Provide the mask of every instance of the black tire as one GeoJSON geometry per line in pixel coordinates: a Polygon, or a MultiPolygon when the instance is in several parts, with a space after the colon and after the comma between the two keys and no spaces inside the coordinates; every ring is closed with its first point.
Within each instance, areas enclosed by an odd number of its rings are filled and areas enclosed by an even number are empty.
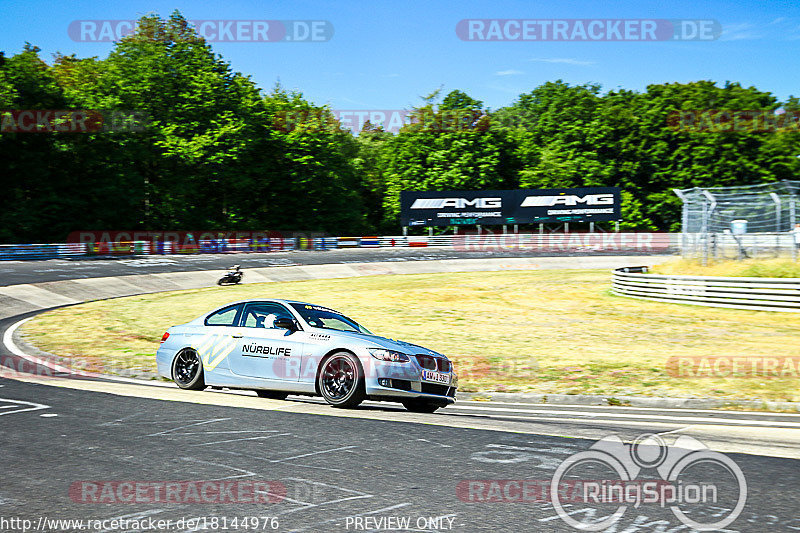
{"type": "Polygon", "coordinates": [[[256,390],[257,395],[262,398],[272,399],[277,400],[284,400],[288,397],[288,393],[279,391],[263,390],[256,390]]]}
{"type": "Polygon", "coordinates": [[[199,354],[194,350],[189,347],[178,352],[172,363],[172,379],[181,389],[190,390],[202,390],[206,388],[202,364],[199,354]]]}
{"type": "Polygon", "coordinates": [[[220,287],[221,286],[225,283],[223,283],[223,279],[221,279],[217,281],[217,283],[220,287]]]}
{"type": "Polygon", "coordinates": [[[332,354],[322,362],[319,373],[317,382],[320,393],[327,403],[337,408],[353,408],[359,405],[366,397],[364,381],[364,373],[358,358],[349,352],[341,351],[332,354]]]}
{"type": "Polygon", "coordinates": [[[431,403],[424,400],[413,399],[411,400],[406,400],[402,402],[404,406],[408,411],[418,413],[432,413],[443,406],[431,403]]]}

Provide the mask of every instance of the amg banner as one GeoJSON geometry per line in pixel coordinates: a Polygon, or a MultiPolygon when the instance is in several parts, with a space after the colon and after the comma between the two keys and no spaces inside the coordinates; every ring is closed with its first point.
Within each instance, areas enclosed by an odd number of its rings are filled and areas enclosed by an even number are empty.
{"type": "Polygon", "coordinates": [[[401,191],[401,222],[403,226],[493,225],[506,224],[611,221],[621,219],[620,192],[619,187],[586,187],[567,189],[541,189],[462,191],[401,191]]]}

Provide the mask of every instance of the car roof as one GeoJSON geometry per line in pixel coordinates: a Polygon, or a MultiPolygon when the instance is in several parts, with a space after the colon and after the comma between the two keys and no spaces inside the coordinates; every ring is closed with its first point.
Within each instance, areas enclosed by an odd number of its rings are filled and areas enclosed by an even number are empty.
{"type": "Polygon", "coordinates": [[[316,305],[311,303],[293,300],[280,299],[276,298],[256,298],[245,300],[241,300],[227,303],[223,305],[216,308],[216,309],[220,309],[226,307],[244,303],[267,302],[272,302],[286,304],[316,305]]]}

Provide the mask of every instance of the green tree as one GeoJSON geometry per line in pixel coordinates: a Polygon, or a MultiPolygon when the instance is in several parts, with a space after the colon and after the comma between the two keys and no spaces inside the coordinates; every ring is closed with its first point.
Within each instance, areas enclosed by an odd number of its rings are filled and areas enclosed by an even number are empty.
{"type": "Polygon", "coordinates": [[[353,160],[354,168],[360,180],[360,191],[359,195],[363,200],[366,213],[366,222],[369,228],[373,228],[379,232],[386,232],[391,233],[396,231],[396,224],[387,223],[383,202],[387,194],[388,186],[385,165],[388,154],[388,146],[394,136],[390,133],[385,131],[381,126],[373,126],[368,120],[362,127],[357,138],[358,148],[357,157],[353,160]]]}
{"type": "MultiPolygon", "coordinates": [[[[70,221],[63,215],[80,209],[80,201],[73,190],[79,183],[79,177],[70,165],[71,156],[68,143],[57,135],[41,133],[18,133],[7,131],[0,133],[0,158],[3,162],[4,171],[0,175],[0,185],[4,193],[0,196],[0,242],[34,242],[41,237],[66,228],[70,221]]],[[[39,56],[40,48],[26,43],[22,52],[3,60],[0,70],[0,96],[6,109],[27,110],[42,110],[65,109],[66,102],[63,92],[56,82],[51,69],[39,56]]]]}
{"type": "Polygon", "coordinates": [[[397,135],[386,142],[386,195],[384,199],[384,211],[387,223],[396,225],[399,214],[399,195],[402,190],[433,190],[496,189],[515,188],[518,184],[516,178],[516,160],[512,153],[512,146],[504,130],[490,127],[490,118],[479,110],[480,103],[459,91],[452,91],[443,99],[448,102],[447,110],[434,104],[438,98],[438,90],[425,98],[425,104],[413,110],[411,124],[403,127],[397,135]]]}

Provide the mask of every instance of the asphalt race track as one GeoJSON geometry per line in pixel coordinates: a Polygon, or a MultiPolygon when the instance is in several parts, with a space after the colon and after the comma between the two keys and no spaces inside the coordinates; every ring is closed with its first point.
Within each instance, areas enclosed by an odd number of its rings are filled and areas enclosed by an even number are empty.
{"type": "MultiPolygon", "coordinates": [[[[410,529],[414,531],[570,531],[547,502],[471,502],[460,499],[457,489],[464,480],[549,480],[559,462],[591,445],[592,440],[398,422],[150,400],[2,380],[0,394],[2,418],[3,482],[0,491],[0,515],[32,519],[105,519],[143,517],[177,521],[182,518],[215,517],[277,516],[280,531],[348,531],[347,517],[370,517],[453,518],[446,527],[410,529]],[[77,503],[70,498],[70,487],[77,482],[215,480],[277,482],[284,490],[284,499],[274,503],[77,503]]],[[[728,454],[743,470],[749,488],[745,510],[731,531],[793,531],[798,527],[796,485],[798,461],[752,455],[728,454]]],[[[685,531],[667,509],[648,506],[627,510],[615,531],[685,531]]],[[[577,422],[549,422],[550,429],[570,434],[577,422]]],[[[661,428],[645,426],[621,431],[626,437],[661,428]]]]}
{"type": "MultiPolygon", "coordinates": [[[[233,264],[240,264],[243,269],[277,266],[360,263],[392,261],[423,261],[453,259],[517,258],[536,257],[551,257],[560,255],[552,252],[540,253],[522,250],[487,252],[462,251],[444,248],[404,248],[352,249],[321,251],[298,251],[240,254],[206,254],[182,256],[166,256],[154,255],[148,256],[65,260],[59,259],[44,261],[0,261],[0,286],[5,285],[73,279],[173,272],[216,270],[224,271],[233,264]]],[[[658,255],[651,252],[638,254],[634,251],[626,250],[606,253],[595,253],[591,255],[658,255]]],[[[563,253],[560,257],[568,257],[576,254],[563,253]]],[[[584,258],[590,254],[581,254],[584,258]]]]}
{"type": "MultiPolygon", "coordinates": [[[[558,516],[545,491],[519,497],[519,486],[546,487],[561,463],[611,433],[629,441],[644,433],[659,433],[669,445],[682,434],[691,436],[734,461],[747,481],[745,509],[725,531],[798,531],[799,527],[797,484],[800,471],[800,415],[791,414],[461,401],[432,415],[408,413],[397,404],[366,402],[357,410],[335,410],[316,399],[291,397],[286,401],[263,400],[250,392],[182,391],[171,385],[36,377],[42,373],[29,363],[26,374],[0,379],[0,531],[80,531],[78,525],[55,524],[53,520],[105,520],[84,531],[153,531],[151,524],[169,521],[169,531],[448,531],[479,532],[576,531],[558,516]],[[258,488],[230,498],[175,501],[157,490],[176,482],[258,488]]],[[[82,276],[105,276],[143,273],[141,268],[203,270],[228,267],[234,258],[216,256],[212,259],[180,258],[179,262],[134,266],[121,260],[107,261],[18,263],[0,266],[13,271],[14,283],[82,276]]],[[[604,531],[692,531],[668,507],[655,503],[627,506],[618,522],[604,531]]],[[[700,520],[729,513],[738,487],[734,476],[718,476],[713,480],[721,496],[718,504],[689,507],[686,515],[700,520]]],[[[330,261],[350,252],[270,254],[272,260],[325,257],[330,261]]],[[[585,502],[565,503],[569,516],[587,516],[595,509],[585,502]]],[[[2,359],[19,369],[20,359],[0,345],[2,359]]],[[[0,336],[24,316],[19,316],[0,321],[0,336]]],[[[436,259],[452,258],[453,252],[425,250],[436,259]]],[[[264,258],[235,257],[246,269],[248,258],[265,267],[264,258]]],[[[656,479],[659,475],[651,468],[636,479],[656,479]]],[[[365,253],[353,261],[371,261],[365,253]]]]}

